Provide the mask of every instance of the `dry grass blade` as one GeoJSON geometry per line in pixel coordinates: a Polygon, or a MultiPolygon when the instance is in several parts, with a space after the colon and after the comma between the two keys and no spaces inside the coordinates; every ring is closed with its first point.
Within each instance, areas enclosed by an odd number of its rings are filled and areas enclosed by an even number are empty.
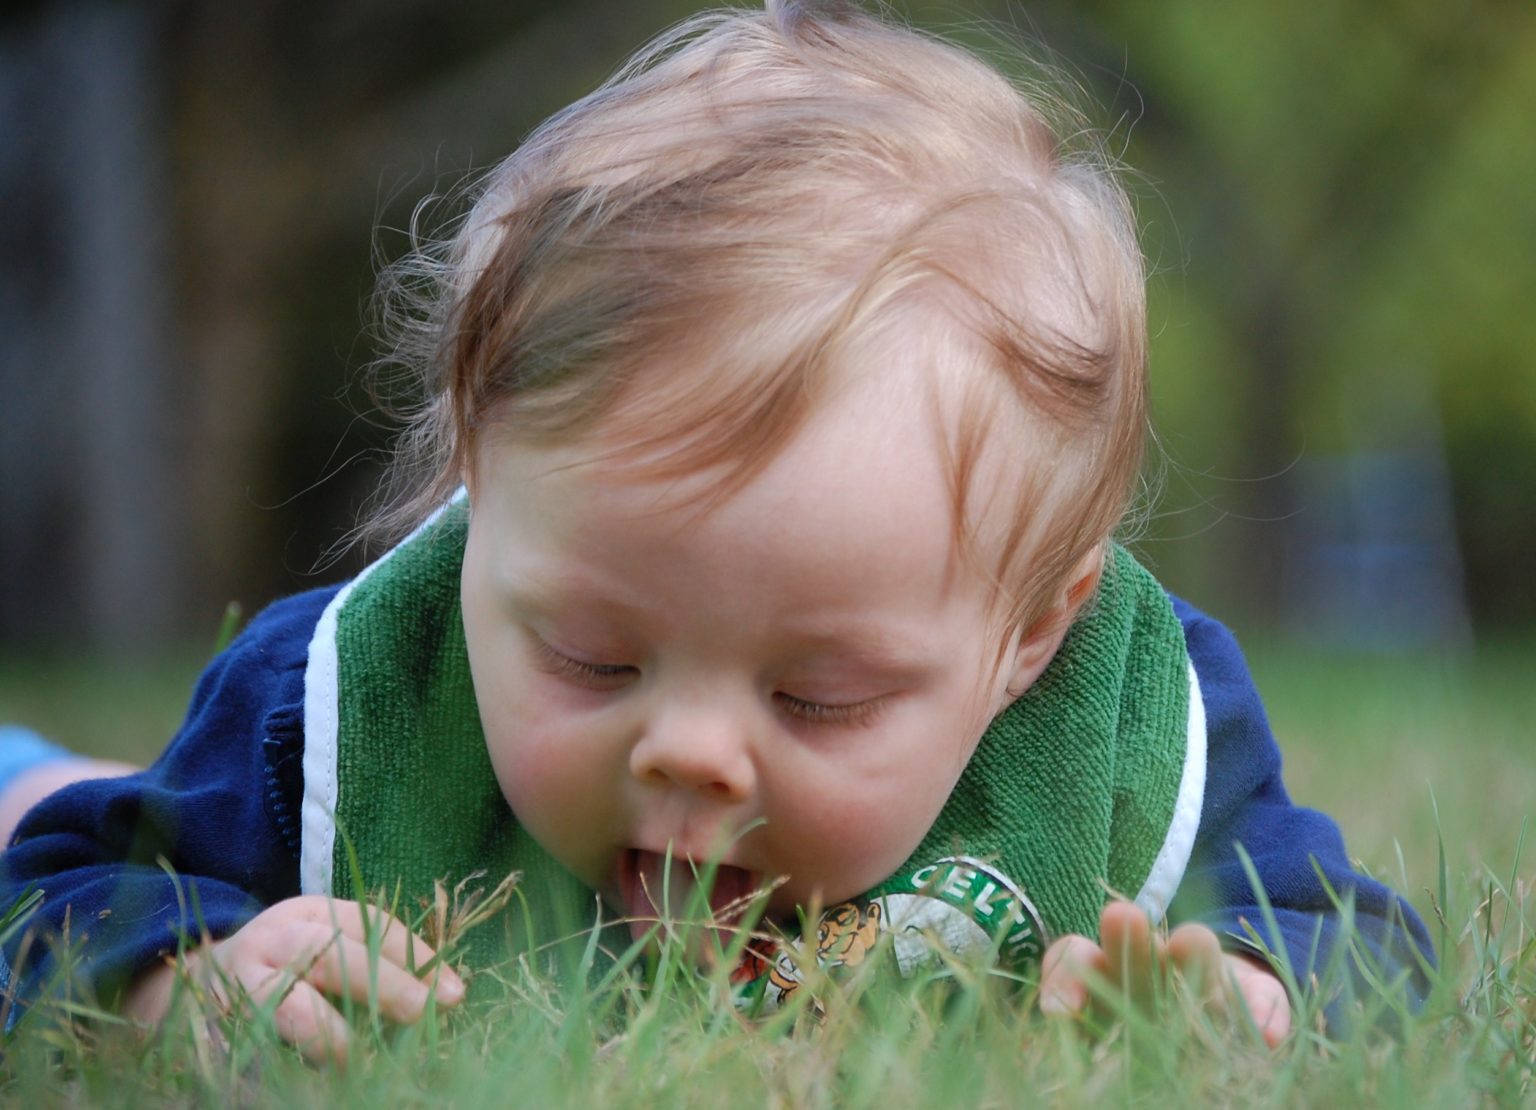
{"type": "Polygon", "coordinates": [[[419,928],[420,936],[438,954],[419,970],[418,974],[428,971],[439,962],[447,960],[469,931],[501,914],[507,906],[522,879],[522,871],[509,872],[490,892],[483,886],[470,886],[488,875],[484,870],[478,870],[467,875],[454,885],[450,894],[445,880],[434,880],[432,897],[419,899],[425,915],[419,928]]]}

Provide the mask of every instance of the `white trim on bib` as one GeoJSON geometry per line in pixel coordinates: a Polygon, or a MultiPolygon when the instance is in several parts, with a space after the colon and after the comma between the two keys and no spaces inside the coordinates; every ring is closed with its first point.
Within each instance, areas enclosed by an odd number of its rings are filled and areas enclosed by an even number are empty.
{"type": "Polygon", "coordinates": [[[1188,666],[1189,688],[1189,704],[1185,760],[1175,807],[1164,842],[1135,901],[1156,923],[1161,921],[1181,882],[1189,861],[1200,822],[1205,788],[1207,756],[1207,728],[1199,681],[1194,667],[1191,662],[1188,666]]]}
{"type": "Polygon", "coordinates": [[[338,793],[339,699],[339,664],[336,634],[339,615],[355,588],[397,551],[436,523],[445,511],[468,495],[462,487],[396,546],[369,565],[339,591],[323,611],[310,642],[305,676],[304,709],[303,795],[301,807],[300,881],[302,894],[333,894],[336,821],[338,793]]]}

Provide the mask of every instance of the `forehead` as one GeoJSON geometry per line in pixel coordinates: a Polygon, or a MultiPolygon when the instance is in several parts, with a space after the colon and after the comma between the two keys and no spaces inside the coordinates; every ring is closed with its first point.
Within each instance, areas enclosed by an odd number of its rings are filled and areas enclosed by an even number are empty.
{"type": "Polygon", "coordinates": [[[561,443],[550,436],[522,436],[516,420],[490,426],[477,442],[471,469],[487,482],[557,480],[580,498],[594,530],[605,520],[665,518],[665,528],[712,526],[717,535],[789,528],[807,535],[891,534],[896,542],[902,521],[919,520],[942,541],[945,558],[963,549],[994,548],[993,538],[1007,531],[1018,501],[1008,495],[1031,456],[1029,417],[976,342],[933,307],[912,299],[899,311],[875,316],[871,326],[848,332],[827,355],[821,372],[800,374],[786,389],[800,410],[785,416],[786,403],[768,407],[778,424],[763,435],[768,420],[734,395],[739,385],[726,370],[724,386],[713,379],[725,352],[683,348],[676,359],[643,368],[611,414],[561,443]],[[498,467],[494,459],[510,450],[515,459],[498,467]]]}
{"type": "MultiPolygon", "coordinates": [[[[922,378],[904,367],[884,366],[877,372],[852,373],[831,384],[786,445],[738,487],[723,486],[721,474],[708,471],[657,480],[606,454],[599,440],[561,447],[520,447],[510,435],[489,438],[478,458],[477,513],[485,497],[521,516],[537,515],[540,533],[563,551],[591,552],[594,572],[612,578],[617,592],[622,592],[630,550],[678,551],[677,572],[694,575],[697,590],[725,589],[744,576],[780,583],[807,603],[834,609],[878,576],[883,589],[935,597],[952,592],[963,570],[955,542],[956,511],[940,418],[922,378]]],[[[647,568],[647,572],[667,576],[665,565],[647,568]]]]}

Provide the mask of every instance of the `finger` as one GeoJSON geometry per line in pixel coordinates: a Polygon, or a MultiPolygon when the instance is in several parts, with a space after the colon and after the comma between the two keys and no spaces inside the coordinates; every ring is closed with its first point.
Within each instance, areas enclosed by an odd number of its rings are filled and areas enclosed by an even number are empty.
{"type": "MultiPolygon", "coordinates": [[[[177,983],[178,968],[174,962],[167,962],[153,967],[143,973],[133,982],[124,996],[121,1006],[123,1012],[133,1020],[146,1025],[158,1025],[166,1017],[177,983]]],[[[185,965],[189,970],[195,966],[196,952],[187,954],[185,965]]]]}
{"type": "MultiPolygon", "coordinates": [[[[399,919],[376,907],[363,907],[353,901],[311,896],[300,900],[300,919],[319,925],[323,925],[367,946],[371,939],[377,943],[381,966],[386,962],[400,968],[423,968],[437,956],[434,949],[408,929],[399,919]]],[[[463,999],[465,988],[460,976],[445,964],[436,964],[430,973],[441,1005],[451,1006],[463,999]]]]}
{"type": "Polygon", "coordinates": [[[338,932],[332,925],[306,920],[295,920],[256,935],[230,958],[225,969],[257,1003],[287,990],[294,980],[303,980],[330,995],[367,1003],[371,996],[376,997],[380,1012],[394,1021],[415,1021],[424,1009],[428,988],[402,969],[384,959],[373,957],[362,943],[338,932]]]}
{"type": "Polygon", "coordinates": [[[297,1047],[304,1056],[313,1062],[330,1062],[342,1067],[346,1064],[350,1041],[350,1034],[345,1020],[326,998],[310,984],[301,980],[294,983],[273,1013],[275,1028],[284,1040],[297,1047]]]}
{"type": "Polygon", "coordinates": [[[377,907],[364,907],[353,901],[313,896],[301,899],[301,915],[303,920],[332,926],[344,935],[364,943],[376,940],[381,956],[402,967],[422,967],[437,955],[433,948],[413,933],[396,917],[377,907]]]}
{"type": "Polygon", "coordinates": [[[1283,983],[1268,969],[1239,956],[1227,955],[1227,960],[1234,989],[1268,1047],[1275,1048],[1290,1034],[1292,1022],[1290,999],[1283,983]]]}
{"type": "Polygon", "coordinates": [[[1203,924],[1189,922],[1176,927],[1168,938],[1166,947],[1169,960],[1189,985],[1194,995],[1206,1004],[1225,1010],[1227,986],[1224,976],[1223,954],[1219,940],[1211,929],[1203,924]]]}
{"type": "MultiPolygon", "coordinates": [[[[415,1022],[423,1015],[431,988],[388,959],[374,957],[363,943],[349,936],[333,936],[316,935],[303,950],[311,954],[307,962],[290,966],[305,981],[332,997],[347,998],[360,1003],[374,1003],[385,1017],[395,1022],[415,1022]]],[[[324,927],[307,926],[318,934],[324,927]]]]}
{"type": "Polygon", "coordinates": [[[1086,1007],[1089,1000],[1088,979],[1092,976],[1103,977],[1106,972],[1104,953],[1092,940],[1080,935],[1068,935],[1052,943],[1043,958],[1039,1005],[1042,1013],[1051,1016],[1079,1015],[1086,1007]]]}
{"type": "Polygon", "coordinates": [[[1144,911],[1130,902],[1116,901],[1107,905],[1101,913],[1100,944],[1106,957],[1109,979],[1138,1004],[1145,1004],[1153,989],[1154,974],[1160,974],[1165,958],[1162,937],[1154,937],[1150,920],[1144,911]]]}

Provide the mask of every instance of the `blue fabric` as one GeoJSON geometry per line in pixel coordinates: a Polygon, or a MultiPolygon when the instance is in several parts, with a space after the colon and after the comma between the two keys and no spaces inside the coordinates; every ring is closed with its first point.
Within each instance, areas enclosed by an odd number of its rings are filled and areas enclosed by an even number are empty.
{"type": "MultiPolygon", "coordinates": [[[[300,707],[308,641],[335,587],[287,598],[266,609],[200,676],[185,723],[166,751],[145,771],[121,778],[85,781],[65,788],[33,807],[17,831],[19,843],[0,854],[0,905],[9,906],[31,886],[42,888],[46,897],[29,930],[18,933],[5,946],[19,999],[37,997],[58,962],[52,945],[25,941],[25,932],[58,937],[68,915],[73,979],[109,1004],[136,975],[175,951],[181,937],[228,936],[266,906],[299,892],[297,855],[273,813],[275,770],[292,764],[282,756],[302,747],[300,707]],[[177,877],[173,879],[157,862],[162,856],[177,877]],[[25,962],[16,958],[25,944],[25,962]]],[[[288,789],[303,785],[296,775],[287,774],[288,789]]]]}
{"type": "MultiPolygon", "coordinates": [[[[36,806],[18,829],[19,844],[0,855],[0,905],[9,905],[33,883],[47,894],[33,925],[42,933],[58,933],[69,914],[75,978],[109,1002],[137,974],[174,951],[181,936],[227,936],[268,905],[299,893],[297,813],[302,791],[302,698],[308,643],[334,587],[286,598],[264,611],[200,678],[185,725],[159,761],[138,775],[75,784],[36,806]],[[178,877],[173,880],[156,861],[163,857],[178,877]]],[[[1208,761],[1204,811],[1190,866],[1168,919],[1206,921],[1234,948],[1244,947],[1245,922],[1257,929],[1272,949],[1286,952],[1302,983],[1328,966],[1337,946],[1340,921],[1326,886],[1352,901],[1357,937],[1390,979],[1401,973],[1415,1001],[1428,990],[1420,958],[1433,959],[1427,931],[1415,913],[1388,888],[1351,870],[1337,826],[1321,813],[1292,805],[1282,782],[1280,754],[1241,653],[1227,629],[1178,599],[1174,601],[1200,682],[1208,724],[1208,761]],[[1270,933],[1242,865],[1237,844],[1248,851],[1277,919],[1278,931],[1270,933]]],[[[55,963],[48,946],[33,944],[19,970],[18,997],[37,997],[55,963]]],[[[1330,1005],[1330,1018],[1347,1021],[1347,996],[1330,1005]]],[[[20,936],[5,945],[4,958],[16,967],[20,936]]]]}
{"type": "MultiPolygon", "coordinates": [[[[1199,920],[1211,926],[1230,949],[1251,951],[1250,926],[1271,951],[1284,954],[1303,987],[1314,974],[1324,979],[1332,961],[1350,955],[1338,949],[1342,920],[1334,899],[1353,906],[1356,945],[1383,983],[1404,975],[1407,1001],[1416,1010],[1429,991],[1425,965],[1433,966],[1434,953],[1426,928],[1414,910],[1387,886],[1353,872],[1338,827],[1328,815],[1293,804],[1283,783],[1281,755],[1239,646],[1227,628],[1176,597],[1174,608],[1185,628],[1186,641],[1200,681],[1210,740],[1210,757],[1200,829],[1185,878],[1168,914],[1171,921],[1199,920]],[[1278,932],[1269,928],[1238,848],[1247,852],[1273,911],[1278,932]]],[[[1325,1008],[1330,1030],[1340,1034],[1349,1028],[1356,999],[1370,993],[1353,962],[1325,1008]]]]}

